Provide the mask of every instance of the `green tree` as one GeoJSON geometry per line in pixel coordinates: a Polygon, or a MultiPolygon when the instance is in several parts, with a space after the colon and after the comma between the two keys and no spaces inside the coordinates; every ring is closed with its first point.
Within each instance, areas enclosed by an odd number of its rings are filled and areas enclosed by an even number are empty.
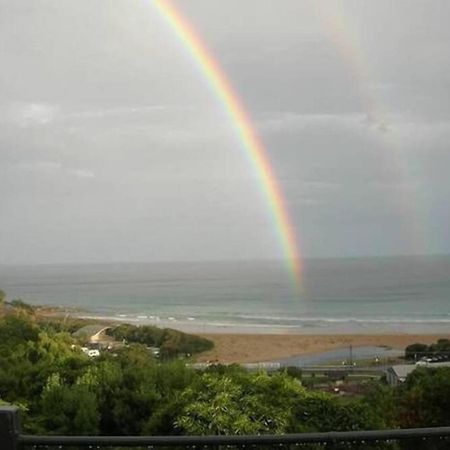
{"type": "Polygon", "coordinates": [[[380,425],[381,428],[396,428],[399,426],[397,414],[398,401],[395,389],[385,384],[375,381],[377,382],[371,382],[366,388],[365,394],[362,400],[362,402],[368,406],[375,416],[379,418],[382,422],[380,425]]]}
{"type": "Polygon", "coordinates": [[[404,385],[399,388],[397,392],[398,410],[398,421],[402,427],[419,427],[450,426],[450,367],[441,367],[439,368],[418,368],[408,376],[404,385]]]}
{"type": "Polygon", "coordinates": [[[405,348],[405,358],[411,360],[419,359],[427,354],[428,354],[428,345],[419,343],[415,343],[410,345],[405,348]]]}
{"type": "Polygon", "coordinates": [[[7,355],[5,354],[10,354],[15,351],[16,346],[23,345],[30,341],[37,341],[39,333],[39,329],[28,317],[20,317],[13,315],[8,315],[0,321],[0,354],[7,355]]]}
{"type": "Polygon", "coordinates": [[[211,373],[204,373],[195,383],[187,388],[183,395],[186,405],[176,420],[176,426],[186,433],[191,434],[244,434],[281,433],[285,431],[289,423],[292,406],[297,398],[303,394],[304,390],[299,383],[283,374],[270,376],[266,373],[260,373],[252,375],[243,374],[233,377],[211,373]]]}
{"type": "Polygon", "coordinates": [[[314,392],[309,391],[303,398],[298,401],[294,409],[292,426],[290,432],[321,431],[340,431],[374,429],[378,429],[383,427],[383,420],[372,410],[370,406],[358,400],[348,401],[343,401],[326,393],[314,392]]]}
{"type": "Polygon", "coordinates": [[[81,378],[73,385],[66,385],[60,376],[56,373],[49,377],[47,384],[44,389],[41,402],[42,416],[41,420],[44,428],[48,433],[55,434],[74,434],[89,435],[98,433],[99,418],[97,400],[91,385],[81,378]]]}
{"type": "Polygon", "coordinates": [[[430,351],[434,353],[439,353],[450,354],[450,340],[448,339],[439,339],[436,343],[431,345],[430,347],[430,351]]]}
{"type": "Polygon", "coordinates": [[[154,367],[154,389],[158,396],[159,400],[153,409],[151,414],[143,429],[143,433],[152,435],[157,434],[169,435],[178,433],[180,431],[174,427],[175,420],[184,407],[186,401],[181,394],[186,389],[195,383],[198,378],[198,374],[194,371],[186,367],[184,363],[180,361],[174,361],[169,363],[159,364],[154,367]]]}
{"type": "Polygon", "coordinates": [[[164,359],[170,359],[181,355],[185,356],[209,350],[213,347],[212,341],[198,336],[188,334],[177,330],[169,329],[162,329],[152,326],[135,326],[127,324],[123,324],[115,328],[108,333],[121,342],[123,340],[130,343],[137,343],[160,348],[160,356],[164,359]]]}
{"type": "Polygon", "coordinates": [[[112,434],[123,434],[134,435],[141,434],[144,426],[155,409],[159,401],[164,401],[158,395],[155,385],[155,377],[156,363],[144,345],[134,344],[119,353],[116,358],[108,358],[104,360],[98,373],[103,373],[98,378],[97,388],[100,395],[100,407],[103,415],[102,423],[112,434]]]}

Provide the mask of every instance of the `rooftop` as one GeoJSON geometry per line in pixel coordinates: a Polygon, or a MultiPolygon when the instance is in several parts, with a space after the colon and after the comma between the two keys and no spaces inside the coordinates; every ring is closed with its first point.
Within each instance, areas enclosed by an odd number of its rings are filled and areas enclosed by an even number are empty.
{"type": "Polygon", "coordinates": [[[95,324],[91,325],[87,325],[79,329],[73,333],[71,334],[75,337],[89,337],[97,335],[106,330],[111,328],[110,326],[102,324],[95,324]]]}

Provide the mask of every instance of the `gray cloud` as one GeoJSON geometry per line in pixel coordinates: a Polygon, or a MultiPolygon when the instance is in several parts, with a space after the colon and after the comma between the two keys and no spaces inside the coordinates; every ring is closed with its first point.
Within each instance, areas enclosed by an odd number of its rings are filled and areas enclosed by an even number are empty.
{"type": "MultiPolygon", "coordinates": [[[[3,209],[0,224],[0,263],[23,263],[178,259],[269,258],[282,256],[261,184],[225,111],[197,66],[150,2],[99,1],[37,0],[0,0],[0,203],[3,209]]],[[[450,9],[447,2],[335,0],[324,3],[320,13],[314,0],[266,0],[230,1],[192,0],[175,3],[192,22],[226,72],[246,106],[265,145],[306,256],[450,252],[449,220],[450,104],[447,100],[450,84],[450,30],[447,25],[450,9]],[[338,33],[325,26],[330,18],[343,26],[338,33]]]]}

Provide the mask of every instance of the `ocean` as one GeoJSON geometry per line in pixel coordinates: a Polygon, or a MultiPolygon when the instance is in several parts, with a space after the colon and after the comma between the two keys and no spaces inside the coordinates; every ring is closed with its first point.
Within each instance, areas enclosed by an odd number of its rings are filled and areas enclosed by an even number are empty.
{"type": "Polygon", "coordinates": [[[77,265],[0,266],[0,288],[6,292],[9,299],[20,298],[29,303],[80,309],[80,315],[173,327],[190,331],[313,333],[445,333],[450,331],[450,256],[429,256],[423,257],[350,258],[312,259],[304,260],[303,292],[298,293],[293,286],[284,261],[137,263],[77,265]]]}

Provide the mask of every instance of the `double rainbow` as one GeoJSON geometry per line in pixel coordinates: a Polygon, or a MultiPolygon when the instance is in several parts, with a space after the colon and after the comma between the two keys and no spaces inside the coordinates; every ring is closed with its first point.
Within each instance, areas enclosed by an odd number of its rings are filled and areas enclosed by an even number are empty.
{"type": "Polygon", "coordinates": [[[155,0],[154,4],[161,15],[170,26],[200,69],[211,88],[222,105],[235,129],[244,150],[252,167],[260,181],[260,187],[267,201],[276,232],[295,284],[299,288],[301,287],[302,271],[302,266],[299,248],[294,228],[288,212],[285,200],[264,146],[260,139],[242,102],[236,93],[221,66],[189,22],[169,0],[155,0]]]}

